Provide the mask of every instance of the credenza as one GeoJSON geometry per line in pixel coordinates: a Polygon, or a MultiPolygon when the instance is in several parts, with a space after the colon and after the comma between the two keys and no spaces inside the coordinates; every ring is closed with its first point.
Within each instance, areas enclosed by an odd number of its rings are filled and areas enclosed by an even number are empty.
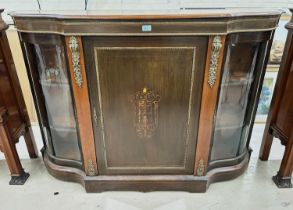
{"type": "Polygon", "coordinates": [[[34,12],[15,12],[11,14],[20,36],[43,138],[45,142],[43,156],[46,167],[53,176],[63,180],[80,182],[88,192],[111,190],[137,190],[141,191],[164,190],[182,190],[194,192],[204,192],[211,182],[231,179],[241,174],[247,167],[250,155],[249,142],[258,100],[274,32],[279,20],[281,11],[265,10],[220,10],[136,11],[86,11],[74,12],[70,11],[57,13],[48,11],[34,12]]]}

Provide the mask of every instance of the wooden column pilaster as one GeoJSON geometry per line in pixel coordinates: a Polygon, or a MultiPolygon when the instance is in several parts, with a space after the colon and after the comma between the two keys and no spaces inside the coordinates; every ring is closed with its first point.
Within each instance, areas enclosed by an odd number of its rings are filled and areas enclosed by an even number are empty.
{"type": "Polygon", "coordinates": [[[77,36],[66,36],[65,38],[67,50],[68,62],[69,69],[70,73],[75,105],[76,109],[77,122],[78,124],[82,153],[84,169],[87,175],[92,176],[97,175],[98,171],[96,157],[95,146],[93,132],[91,116],[91,112],[89,98],[87,80],[86,76],[85,67],[83,48],[82,41],[81,37],[77,36]]]}
{"type": "Polygon", "coordinates": [[[210,36],[209,39],[207,55],[204,77],[201,105],[197,143],[195,156],[195,160],[194,175],[198,176],[202,176],[206,175],[208,163],[211,144],[214,127],[214,118],[216,110],[215,111],[218,97],[218,90],[220,82],[222,61],[225,41],[225,36],[220,36],[210,36]]]}

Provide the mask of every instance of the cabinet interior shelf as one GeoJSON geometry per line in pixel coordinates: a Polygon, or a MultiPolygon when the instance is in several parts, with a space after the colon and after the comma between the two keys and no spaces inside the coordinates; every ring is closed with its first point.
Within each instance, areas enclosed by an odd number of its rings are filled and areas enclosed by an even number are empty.
{"type": "Polygon", "coordinates": [[[221,84],[222,87],[234,85],[236,86],[239,85],[245,85],[253,83],[254,79],[229,79],[229,82],[225,82],[221,84]]]}
{"type": "Polygon", "coordinates": [[[46,80],[41,80],[40,83],[42,86],[51,87],[64,87],[68,88],[70,87],[68,83],[66,82],[53,82],[46,80]]]}

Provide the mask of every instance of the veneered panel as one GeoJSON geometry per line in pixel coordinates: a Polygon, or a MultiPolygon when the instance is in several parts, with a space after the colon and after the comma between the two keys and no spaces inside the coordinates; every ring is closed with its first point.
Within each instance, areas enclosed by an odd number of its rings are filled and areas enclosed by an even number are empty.
{"type": "MultiPolygon", "coordinates": [[[[183,173],[192,174],[194,160],[198,118],[203,62],[205,58],[202,48],[203,44],[198,44],[199,38],[190,38],[182,43],[183,38],[172,38],[172,44],[168,38],[161,38],[159,45],[158,38],[153,39],[143,39],[147,42],[139,45],[136,39],[128,40],[127,47],[122,44],[117,47],[112,46],[100,40],[95,39],[90,51],[86,56],[89,71],[92,71],[90,88],[93,112],[97,115],[93,118],[96,122],[95,129],[96,147],[98,158],[99,174],[113,174],[117,173],[132,174],[149,173],[170,174],[183,173]]],[[[90,40],[84,39],[85,47],[89,47],[90,40]]],[[[118,39],[112,39],[115,43],[118,39]]],[[[206,39],[202,38],[205,44],[206,39]]]]}

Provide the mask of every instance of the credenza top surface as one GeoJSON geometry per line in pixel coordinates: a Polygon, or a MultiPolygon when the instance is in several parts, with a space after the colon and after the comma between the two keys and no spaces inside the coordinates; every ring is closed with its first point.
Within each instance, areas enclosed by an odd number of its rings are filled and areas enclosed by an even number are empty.
{"type": "Polygon", "coordinates": [[[104,10],[70,11],[71,10],[63,11],[22,11],[12,12],[9,14],[13,17],[23,17],[44,18],[67,19],[107,19],[111,20],[118,19],[190,19],[213,18],[245,17],[262,16],[278,16],[284,11],[276,9],[275,10],[263,9],[257,9],[252,8],[248,9],[206,9],[184,10],[124,10],[104,10]]]}
{"type": "Polygon", "coordinates": [[[148,11],[142,10],[138,11],[112,11],[108,10],[92,11],[38,11],[14,12],[10,13],[19,32],[34,33],[47,33],[65,35],[71,35],[92,36],[96,35],[127,36],[131,35],[136,36],[146,36],[177,35],[199,35],[226,34],[238,32],[270,31],[276,29],[282,10],[252,9],[216,9],[204,10],[199,9],[197,10],[160,10],[148,11]],[[147,31],[142,27],[147,24],[147,31]]]}

